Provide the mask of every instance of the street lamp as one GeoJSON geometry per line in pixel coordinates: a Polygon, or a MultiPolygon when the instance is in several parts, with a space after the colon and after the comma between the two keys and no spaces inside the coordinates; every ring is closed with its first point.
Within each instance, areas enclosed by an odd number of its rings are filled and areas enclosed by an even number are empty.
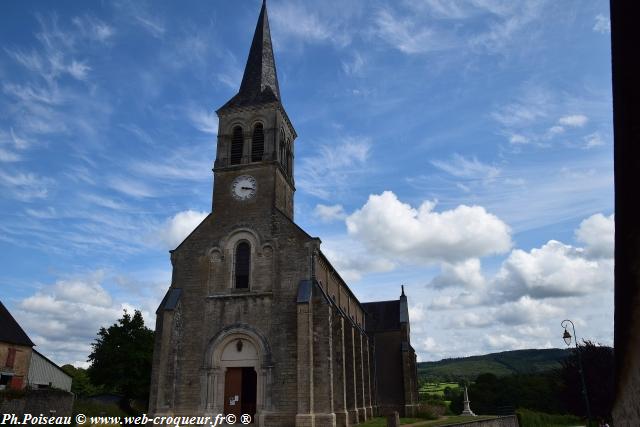
{"type": "Polygon", "coordinates": [[[575,345],[578,358],[578,366],[581,379],[582,387],[582,393],[584,397],[587,414],[588,421],[590,422],[591,416],[590,408],[584,376],[580,351],[574,325],[572,321],[568,319],[561,321],[561,325],[564,329],[563,339],[568,347],[570,345],[572,340],[572,336],[567,329],[569,323],[571,325],[573,332],[573,336],[575,339],[575,345]]]}

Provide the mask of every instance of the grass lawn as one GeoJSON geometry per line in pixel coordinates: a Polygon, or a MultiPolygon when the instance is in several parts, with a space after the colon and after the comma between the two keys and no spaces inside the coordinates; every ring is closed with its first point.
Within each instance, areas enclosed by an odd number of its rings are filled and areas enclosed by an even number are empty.
{"type": "MultiPolygon", "coordinates": [[[[445,416],[437,420],[427,420],[416,418],[400,418],[400,422],[402,426],[428,427],[445,426],[452,423],[484,420],[496,418],[495,416],[479,416],[475,417],[465,416],[445,416]]],[[[382,417],[377,417],[358,425],[358,427],[386,427],[386,418],[382,417]]]]}
{"type": "MultiPolygon", "coordinates": [[[[382,417],[376,417],[365,422],[357,425],[359,427],[385,427],[387,426],[386,422],[386,418],[382,417]]],[[[425,420],[418,418],[400,418],[401,425],[416,423],[425,420]]]]}
{"type": "Polygon", "coordinates": [[[445,426],[454,423],[466,422],[475,421],[486,420],[496,418],[496,416],[475,416],[477,417],[456,415],[454,416],[445,416],[437,420],[433,420],[421,422],[417,424],[413,424],[414,426],[419,427],[425,426],[426,427],[445,426]]]}

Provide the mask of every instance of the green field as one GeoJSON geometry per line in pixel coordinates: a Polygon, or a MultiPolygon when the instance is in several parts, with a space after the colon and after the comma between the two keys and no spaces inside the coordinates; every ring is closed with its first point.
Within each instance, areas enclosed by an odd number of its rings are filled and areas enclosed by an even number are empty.
{"type": "Polygon", "coordinates": [[[459,388],[458,383],[444,382],[442,383],[426,383],[422,385],[419,391],[420,394],[429,394],[441,396],[444,396],[444,392],[445,388],[449,387],[450,389],[455,390],[459,388]]]}

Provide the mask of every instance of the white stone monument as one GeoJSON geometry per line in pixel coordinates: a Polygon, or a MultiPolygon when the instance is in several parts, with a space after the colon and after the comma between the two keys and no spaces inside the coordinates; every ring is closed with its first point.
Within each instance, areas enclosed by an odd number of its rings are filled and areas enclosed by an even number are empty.
{"type": "Polygon", "coordinates": [[[465,385],[464,392],[464,407],[463,411],[460,415],[467,416],[476,416],[476,414],[471,410],[470,405],[470,401],[469,401],[467,388],[465,385]]]}

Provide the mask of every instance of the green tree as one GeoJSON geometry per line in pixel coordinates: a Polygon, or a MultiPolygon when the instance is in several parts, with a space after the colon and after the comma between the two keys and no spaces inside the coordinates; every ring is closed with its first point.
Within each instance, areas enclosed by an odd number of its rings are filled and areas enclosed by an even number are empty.
{"type": "Polygon", "coordinates": [[[578,351],[580,353],[585,383],[591,411],[592,417],[610,418],[614,392],[613,349],[607,346],[597,345],[586,339],[562,364],[561,376],[565,386],[562,392],[562,397],[571,413],[582,416],[586,415],[585,401],[582,392],[582,381],[580,373],[580,365],[578,361],[578,351]]]}
{"type": "Polygon", "coordinates": [[[77,397],[81,398],[90,396],[98,393],[103,392],[103,387],[95,386],[91,381],[87,373],[86,369],[74,367],[72,364],[65,364],[60,368],[65,372],[72,377],[72,386],[71,391],[76,394],[77,397]]]}
{"type": "Polygon", "coordinates": [[[122,318],[108,328],[101,328],[95,341],[92,345],[93,350],[89,357],[91,364],[87,371],[92,383],[120,393],[128,400],[136,398],[146,399],[149,393],[154,337],[154,332],[145,326],[141,311],[135,310],[133,317],[125,310],[122,318]]]}

